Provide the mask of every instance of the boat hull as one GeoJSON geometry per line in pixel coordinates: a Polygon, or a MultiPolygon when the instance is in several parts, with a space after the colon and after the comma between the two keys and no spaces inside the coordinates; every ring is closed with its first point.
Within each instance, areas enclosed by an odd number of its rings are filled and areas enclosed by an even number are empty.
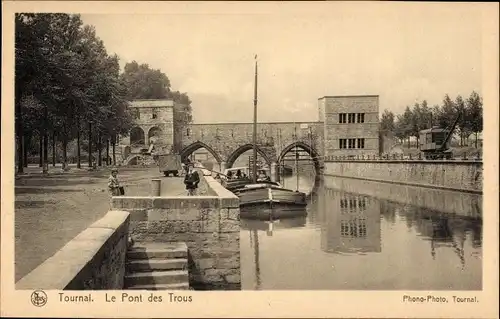
{"type": "Polygon", "coordinates": [[[234,193],[237,190],[244,187],[244,186],[252,183],[252,181],[248,179],[241,179],[237,180],[234,180],[224,181],[222,184],[225,188],[234,193]]]}
{"type": "Polygon", "coordinates": [[[278,205],[305,206],[307,205],[305,193],[293,191],[292,190],[269,187],[261,187],[263,188],[249,189],[240,189],[238,192],[238,196],[240,200],[240,207],[243,206],[257,205],[261,204],[278,205]]]}

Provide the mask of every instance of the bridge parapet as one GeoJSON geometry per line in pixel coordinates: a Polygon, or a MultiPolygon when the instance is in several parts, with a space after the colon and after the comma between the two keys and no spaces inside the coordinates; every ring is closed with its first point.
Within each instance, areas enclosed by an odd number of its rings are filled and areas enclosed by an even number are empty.
{"type": "MultiPolygon", "coordinates": [[[[182,133],[182,152],[185,157],[197,149],[203,147],[207,149],[214,157],[219,162],[227,162],[231,165],[238,156],[252,148],[253,132],[253,123],[222,123],[218,124],[191,124],[182,133]]],[[[318,154],[322,154],[323,146],[323,129],[322,122],[272,122],[268,123],[258,123],[257,128],[257,143],[260,153],[268,162],[277,161],[284,150],[289,150],[289,146],[295,143],[300,142],[312,149],[318,154]]]]}

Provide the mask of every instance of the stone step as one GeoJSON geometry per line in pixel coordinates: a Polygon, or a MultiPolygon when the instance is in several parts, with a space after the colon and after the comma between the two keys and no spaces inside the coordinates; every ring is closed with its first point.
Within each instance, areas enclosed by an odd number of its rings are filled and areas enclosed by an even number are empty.
{"type": "Polygon", "coordinates": [[[139,272],[127,274],[125,276],[125,288],[133,286],[141,285],[164,284],[172,284],[189,282],[189,276],[187,270],[170,270],[168,271],[159,271],[139,272]]]}
{"type": "Polygon", "coordinates": [[[138,290],[190,290],[189,283],[185,282],[181,283],[171,284],[160,284],[140,285],[136,285],[128,287],[127,289],[138,290]]]}
{"type": "Polygon", "coordinates": [[[134,243],[134,246],[130,248],[127,252],[127,259],[153,259],[160,258],[164,259],[169,258],[187,258],[188,249],[186,243],[134,243]]]}
{"type": "Polygon", "coordinates": [[[183,270],[187,269],[187,264],[188,262],[186,258],[174,258],[170,259],[133,259],[127,262],[127,271],[132,272],[136,272],[156,270],[183,270]]]}

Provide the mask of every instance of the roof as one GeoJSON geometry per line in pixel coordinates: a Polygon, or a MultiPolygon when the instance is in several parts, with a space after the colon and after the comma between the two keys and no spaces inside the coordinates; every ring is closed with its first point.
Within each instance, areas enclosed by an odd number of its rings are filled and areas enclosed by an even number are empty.
{"type": "Polygon", "coordinates": [[[345,95],[341,96],[324,96],[317,99],[319,100],[327,98],[347,98],[364,97],[379,97],[379,95],[345,95]]]}
{"type": "Polygon", "coordinates": [[[133,107],[132,108],[136,107],[138,108],[143,107],[147,108],[148,107],[160,107],[158,108],[165,107],[173,107],[175,102],[171,99],[145,99],[143,100],[134,100],[129,102],[129,107],[133,107]]]}

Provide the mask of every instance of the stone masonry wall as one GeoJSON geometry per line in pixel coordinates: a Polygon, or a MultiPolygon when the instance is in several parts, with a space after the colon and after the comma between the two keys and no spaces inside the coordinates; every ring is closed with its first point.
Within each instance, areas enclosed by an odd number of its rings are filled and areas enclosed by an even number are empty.
{"type": "Polygon", "coordinates": [[[336,160],[326,159],[324,174],[326,175],[347,177],[386,182],[398,183],[408,185],[420,186],[471,192],[476,193],[482,193],[482,187],[483,171],[482,162],[472,161],[433,161],[411,160],[355,160],[351,161],[347,160],[336,160]]]}
{"type": "Polygon", "coordinates": [[[324,119],[323,125],[324,135],[324,156],[341,155],[357,155],[362,153],[373,155],[379,153],[379,133],[378,135],[379,122],[378,118],[379,114],[379,97],[374,94],[369,96],[327,96],[318,100],[318,106],[320,114],[320,118],[324,119]],[[364,138],[364,148],[360,149],[340,149],[339,139],[344,139],[355,138],[364,138]],[[364,113],[364,123],[339,123],[339,113],[364,113]]]}
{"type": "Polygon", "coordinates": [[[110,211],[101,219],[82,232],[51,257],[16,283],[16,289],[92,290],[123,290],[129,221],[129,213],[122,211],[110,211]]]}
{"type": "MultiPolygon", "coordinates": [[[[253,123],[221,123],[219,124],[192,124],[182,132],[182,147],[185,148],[199,141],[207,145],[218,156],[212,155],[222,161],[227,162],[231,155],[240,150],[240,147],[251,144],[253,136],[253,123]]],[[[322,144],[323,136],[322,123],[318,122],[275,122],[271,123],[257,123],[257,143],[261,146],[271,145],[273,149],[273,154],[267,154],[272,160],[276,160],[279,156],[282,150],[294,142],[299,141],[311,146],[319,153],[322,154],[322,144]]]]}
{"type": "Polygon", "coordinates": [[[239,289],[241,284],[240,263],[240,225],[239,200],[235,195],[225,189],[210,176],[203,176],[204,181],[217,196],[140,197],[113,197],[113,208],[127,210],[131,214],[130,233],[133,239],[138,242],[186,242],[189,252],[189,265],[190,285],[195,288],[208,289],[239,289]]]}
{"type": "MultiPolygon", "coordinates": [[[[168,149],[174,144],[174,135],[173,112],[174,102],[171,100],[165,99],[163,100],[135,100],[130,103],[130,108],[139,110],[140,118],[134,120],[135,126],[143,130],[146,143],[147,145],[150,137],[150,130],[153,128],[159,128],[161,131],[160,138],[156,143],[163,146],[168,149]],[[154,108],[157,114],[157,118],[153,119],[152,116],[154,108]]],[[[130,136],[122,137],[121,144],[130,145],[130,136]]]]}

